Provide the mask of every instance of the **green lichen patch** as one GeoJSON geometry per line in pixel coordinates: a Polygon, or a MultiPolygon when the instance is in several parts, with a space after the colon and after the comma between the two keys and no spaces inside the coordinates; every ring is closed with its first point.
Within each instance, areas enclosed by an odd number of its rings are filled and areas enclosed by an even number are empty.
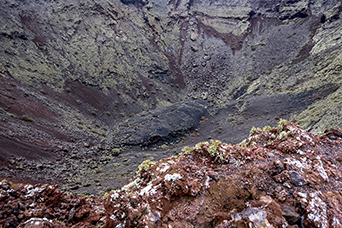
{"type": "Polygon", "coordinates": [[[191,153],[191,151],[201,149],[202,145],[209,145],[209,143],[207,142],[201,142],[197,143],[194,147],[191,147],[187,146],[182,149],[182,153],[179,155],[187,155],[191,153]]]}
{"type": "Polygon", "coordinates": [[[284,138],[285,138],[290,135],[290,132],[287,132],[284,131],[280,132],[280,133],[277,137],[277,139],[282,140],[284,138]]]}
{"type": "Polygon", "coordinates": [[[218,140],[210,140],[210,145],[208,149],[208,153],[212,156],[213,156],[213,157],[217,155],[217,149],[222,142],[218,140]]]}
{"type": "Polygon", "coordinates": [[[265,131],[266,131],[270,132],[272,129],[273,128],[269,126],[265,126],[263,129],[265,131]]]}
{"type": "Polygon", "coordinates": [[[193,149],[194,148],[190,148],[189,146],[187,146],[182,149],[182,153],[179,155],[189,155],[193,149]]]}
{"type": "Polygon", "coordinates": [[[278,128],[278,132],[284,131],[283,130],[284,126],[287,122],[287,120],[281,119],[278,123],[277,130],[278,128]]]}
{"type": "Polygon", "coordinates": [[[248,140],[244,139],[243,141],[238,144],[238,146],[242,147],[246,147],[247,145],[246,141],[248,140]]]}
{"type": "Polygon", "coordinates": [[[194,148],[193,146],[194,149],[199,149],[203,146],[202,145],[210,144],[207,142],[200,142],[196,144],[194,148]]]}
{"type": "Polygon", "coordinates": [[[249,136],[251,136],[255,134],[257,129],[253,126],[250,132],[249,136]]]}
{"type": "Polygon", "coordinates": [[[130,183],[126,185],[121,188],[122,191],[126,191],[131,188],[138,185],[142,180],[142,179],[138,177],[135,179],[130,183]]]}
{"type": "Polygon", "coordinates": [[[109,199],[110,194],[107,192],[103,195],[103,199],[107,200],[108,199],[109,199]]]}
{"type": "Polygon", "coordinates": [[[140,164],[138,168],[137,175],[140,175],[145,169],[145,171],[151,166],[155,164],[155,162],[148,160],[143,161],[141,164],[140,164]]]}
{"type": "Polygon", "coordinates": [[[28,117],[27,115],[23,115],[21,118],[21,120],[23,120],[29,122],[33,122],[34,121],[32,117],[28,117]]]}

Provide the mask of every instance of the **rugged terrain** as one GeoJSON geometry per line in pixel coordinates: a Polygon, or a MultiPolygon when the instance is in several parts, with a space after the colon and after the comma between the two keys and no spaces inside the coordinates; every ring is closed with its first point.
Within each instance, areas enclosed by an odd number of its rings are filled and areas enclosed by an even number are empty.
{"type": "Polygon", "coordinates": [[[6,0],[0,3],[0,176],[14,182],[28,181],[33,184],[38,183],[59,184],[62,190],[80,193],[101,195],[125,184],[127,179],[132,176],[140,163],[145,160],[157,160],[179,154],[182,148],[209,139],[217,139],[227,143],[240,143],[253,126],[275,125],[281,118],[292,120],[310,132],[319,133],[328,128],[341,128],[341,74],[342,52],[341,1],[276,0],[272,1],[244,0],[237,1],[181,0],[120,0],[81,1],[77,0],[47,1],[26,1],[6,0]]]}
{"type": "Polygon", "coordinates": [[[140,165],[135,174],[121,189],[106,193],[103,197],[67,195],[61,192],[51,185],[30,185],[16,184],[6,181],[0,182],[0,226],[5,227],[128,227],[288,227],[296,228],[301,227],[341,227],[342,219],[342,197],[341,193],[342,183],[342,130],[330,129],[319,135],[307,132],[294,123],[281,120],[277,127],[253,128],[248,138],[238,145],[223,143],[217,140],[199,143],[192,147],[184,147],[182,155],[168,158],[155,162],[147,160],[140,165]]]}

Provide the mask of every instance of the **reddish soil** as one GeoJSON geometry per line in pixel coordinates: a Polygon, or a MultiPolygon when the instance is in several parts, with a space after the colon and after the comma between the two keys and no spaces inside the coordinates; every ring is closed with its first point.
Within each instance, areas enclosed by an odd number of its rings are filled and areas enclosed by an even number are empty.
{"type": "Polygon", "coordinates": [[[328,130],[325,136],[319,137],[304,131],[297,125],[292,123],[281,124],[276,128],[264,130],[258,129],[253,130],[250,137],[240,146],[214,141],[197,145],[189,154],[174,158],[163,159],[137,175],[131,180],[133,184],[128,185],[121,191],[110,193],[110,201],[106,204],[107,227],[123,226],[128,227],[133,225],[153,227],[222,227],[334,227],[342,221],[341,212],[342,195],[338,190],[342,187],[341,176],[341,164],[339,160],[342,152],[341,141],[342,132],[338,130],[328,130]]]}

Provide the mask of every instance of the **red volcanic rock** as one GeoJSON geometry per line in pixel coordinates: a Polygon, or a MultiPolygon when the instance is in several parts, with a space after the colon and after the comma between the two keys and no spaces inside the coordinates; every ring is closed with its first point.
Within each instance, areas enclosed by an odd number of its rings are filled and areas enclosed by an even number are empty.
{"type": "Polygon", "coordinates": [[[198,143],[194,148],[184,148],[184,154],[178,157],[167,158],[155,163],[146,161],[140,166],[136,175],[121,189],[106,195],[107,201],[95,197],[83,198],[59,192],[54,186],[12,185],[4,180],[0,185],[0,227],[93,227],[97,226],[110,227],[290,227],[342,227],[342,188],[341,157],[342,153],[341,140],[342,132],[334,129],[327,130],[324,135],[319,136],[306,132],[295,123],[281,121],[277,128],[252,129],[250,137],[238,145],[233,145],[214,141],[198,143]]]}
{"type": "Polygon", "coordinates": [[[74,227],[94,227],[103,222],[104,214],[103,200],[99,198],[93,197],[83,198],[63,193],[56,189],[56,187],[47,185],[43,186],[24,185],[20,184],[16,186],[7,181],[0,182],[0,227],[19,227],[23,228],[44,227],[70,227],[74,224],[74,227]]]}
{"type": "Polygon", "coordinates": [[[338,227],[342,226],[341,162],[335,157],[340,158],[342,151],[340,144],[341,136],[341,131],[329,129],[323,137],[319,137],[300,128],[297,124],[280,121],[278,128],[253,129],[250,137],[239,145],[232,145],[215,141],[200,143],[191,149],[185,150],[186,154],[178,157],[164,159],[139,172],[131,179],[131,183],[111,194],[106,204],[107,227],[338,227]]]}

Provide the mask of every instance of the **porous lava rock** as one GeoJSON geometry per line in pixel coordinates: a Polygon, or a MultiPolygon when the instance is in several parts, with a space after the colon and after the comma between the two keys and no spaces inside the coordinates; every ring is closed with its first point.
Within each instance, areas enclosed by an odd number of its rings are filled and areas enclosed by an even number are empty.
{"type": "Polygon", "coordinates": [[[142,116],[140,115],[135,116],[122,124],[119,128],[113,141],[117,145],[152,145],[161,141],[176,139],[192,131],[197,127],[198,127],[202,117],[208,115],[207,107],[209,103],[204,101],[200,102],[192,100],[182,102],[166,107],[160,109],[154,110],[147,114],[142,116]]]}
{"type": "Polygon", "coordinates": [[[37,185],[12,184],[11,182],[3,180],[5,181],[0,182],[0,227],[40,228],[44,227],[70,227],[74,225],[74,227],[95,227],[96,225],[103,224],[104,214],[103,200],[101,198],[91,197],[79,197],[75,195],[69,195],[58,190],[56,186],[50,185],[41,186],[37,185]]]}
{"type": "Polygon", "coordinates": [[[250,137],[238,145],[232,145],[213,140],[199,143],[194,148],[184,148],[184,154],[178,157],[164,159],[156,163],[146,163],[122,190],[111,193],[105,207],[107,216],[106,227],[340,227],[342,222],[341,210],[342,196],[340,191],[341,187],[341,130],[327,130],[326,134],[319,136],[306,132],[296,124],[291,122],[280,121],[277,128],[252,129],[250,137]]]}
{"type": "Polygon", "coordinates": [[[105,194],[103,198],[91,197],[81,197],[60,192],[55,186],[15,185],[3,180],[0,185],[0,227],[7,227],[90,227],[259,227],[341,227],[342,219],[341,169],[342,155],[341,139],[342,131],[335,129],[329,129],[319,135],[304,131],[298,124],[281,120],[276,128],[268,127],[252,129],[249,137],[238,145],[223,143],[217,140],[199,143],[193,147],[184,147],[182,155],[163,159],[157,162],[146,161],[141,164],[135,176],[130,179],[127,184],[120,189],[105,194]]]}

